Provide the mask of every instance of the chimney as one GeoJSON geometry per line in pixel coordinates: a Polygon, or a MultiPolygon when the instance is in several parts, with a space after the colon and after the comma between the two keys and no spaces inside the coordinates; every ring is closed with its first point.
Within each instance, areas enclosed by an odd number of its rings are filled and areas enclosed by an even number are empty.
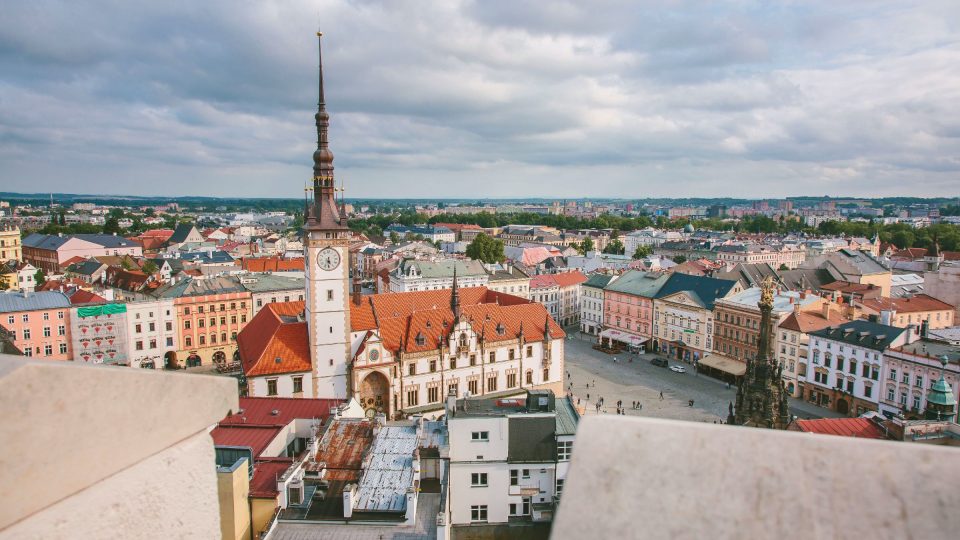
{"type": "Polygon", "coordinates": [[[895,311],[891,310],[882,310],[880,313],[879,320],[880,324],[882,324],[890,326],[894,315],[895,315],[895,311]]]}
{"type": "Polygon", "coordinates": [[[929,327],[929,321],[928,319],[924,319],[921,323],[920,328],[920,337],[925,339],[928,337],[929,327]]]}
{"type": "Polygon", "coordinates": [[[822,305],[821,313],[823,318],[828,320],[830,318],[830,314],[833,303],[828,301],[822,305]]]}
{"type": "Polygon", "coordinates": [[[917,325],[911,324],[906,327],[905,344],[908,345],[916,341],[917,335],[917,325]]]}

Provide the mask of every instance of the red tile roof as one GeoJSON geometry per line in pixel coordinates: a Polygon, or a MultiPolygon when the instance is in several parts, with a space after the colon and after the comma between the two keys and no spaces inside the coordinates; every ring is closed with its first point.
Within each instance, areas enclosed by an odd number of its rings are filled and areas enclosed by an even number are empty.
{"type": "MultiPolygon", "coordinates": [[[[370,295],[362,297],[360,306],[350,305],[351,331],[378,330],[388,350],[412,352],[436,350],[442,337],[448,336],[454,315],[450,306],[451,289],[370,295]],[[423,336],[422,344],[417,343],[417,335],[423,336]]],[[[237,337],[244,372],[247,377],[311,371],[306,323],[295,319],[304,309],[304,301],[271,304],[264,307],[237,337]]],[[[460,289],[462,317],[471,323],[473,330],[492,342],[516,339],[522,327],[526,341],[544,341],[544,323],[548,325],[551,339],[564,339],[565,333],[551,317],[544,306],[512,295],[490,291],[484,287],[460,289]]]]}
{"type": "Polygon", "coordinates": [[[798,430],[803,432],[830,435],[874,439],[886,439],[884,430],[866,418],[825,418],[812,420],[797,420],[795,423],[798,430]]]}
{"type": "MultiPolygon", "coordinates": [[[[412,352],[438,349],[441,335],[447,335],[454,316],[450,307],[451,289],[371,295],[363,297],[361,306],[351,306],[351,327],[353,331],[379,329],[385,346],[390,350],[412,352]],[[418,345],[415,338],[419,334],[423,336],[423,345],[418,345]]],[[[558,324],[551,319],[544,305],[511,295],[490,291],[484,287],[460,288],[461,308],[463,317],[470,321],[475,332],[482,333],[489,342],[516,339],[522,322],[525,338],[529,341],[542,341],[544,324],[549,319],[551,339],[563,339],[565,334],[558,324]],[[502,328],[502,333],[497,332],[498,326],[502,328]]]]}
{"type": "Polygon", "coordinates": [[[294,259],[283,259],[276,257],[248,258],[241,259],[241,264],[243,269],[251,272],[268,272],[291,271],[304,271],[304,259],[300,258],[294,259]]]}
{"type": "Polygon", "coordinates": [[[280,493],[277,489],[277,480],[292,464],[292,459],[287,458],[259,461],[255,463],[254,472],[254,476],[250,483],[249,496],[253,498],[275,498],[280,493]]]}
{"type": "Polygon", "coordinates": [[[284,426],[296,419],[311,419],[318,418],[324,421],[331,415],[331,409],[343,404],[344,400],[336,399],[281,398],[271,397],[241,397],[239,401],[239,410],[223,419],[218,425],[223,426],[235,425],[258,426],[284,426]]]}
{"type": "Polygon", "coordinates": [[[864,307],[872,311],[879,312],[885,310],[894,310],[899,313],[910,313],[936,311],[947,311],[955,309],[952,305],[925,294],[919,294],[909,298],[893,298],[883,297],[872,299],[865,299],[860,302],[864,307]]]}
{"type": "Polygon", "coordinates": [[[82,289],[78,289],[68,296],[72,305],[85,304],[102,304],[108,301],[104,298],[91,292],[82,289]]]}
{"type": "Polygon", "coordinates": [[[140,234],[140,238],[162,238],[165,240],[170,238],[173,234],[175,230],[169,229],[149,229],[140,234]]]}
{"type": "Polygon", "coordinates": [[[216,427],[210,432],[216,446],[239,446],[252,448],[254,458],[259,456],[282,429],[275,426],[254,426],[232,425],[216,427]]]}
{"type": "Polygon", "coordinates": [[[307,323],[297,318],[304,310],[305,305],[303,301],[280,303],[268,303],[238,335],[237,340],[245,375],[249,377],[293,373],[310,372],[312,368],[308,343],[307,323]]]}
{"type": "MultiPolygon", "coordinates": [[[[923,259],[927,253],[927,248],[908,248],[896,252],[891,255],[891,259],[900,260],[907,260],[914,261],[923,259]]],[[[954,251],[939,251],[945,260],[951,261],[960,260],[960,252],[954,251]]]]}
{"type": "Polygon", "coordinates": [[[166,238],[158,237],[146,237],[144,238],[133,238],[132,240],[141,244],[143,250],[148,251],[158,250],[163,247],[167,240],[166,238]]]}
{"type": "Polygon", "coordinates": [[[841,316],[837,310],[831,310],[829,318],[824,318],[821,312],[807,312],[791,313],[778,327],[788,330],[797,331],[803,333],[808,333],[847,322],[847,319],[841,316]]]}
{"type": "Polygon", "coordinates": [[[821,290],[830,291],[837,291],[843,293],[854,293],[872,290],[881,288],[879,286],[872,284],[862,284],[839,280],[828,283],[821,286],[821,290]]]}
{"type": "Polygon", "coordinates": [[[545,274],[537,275],[531,278],[530,289],[545,288],[554,286],[565,287],[576,285],[587,281],[587,277],[580,271],[574,271],[570,272],[563,272],[555,274],[545,274]]]}

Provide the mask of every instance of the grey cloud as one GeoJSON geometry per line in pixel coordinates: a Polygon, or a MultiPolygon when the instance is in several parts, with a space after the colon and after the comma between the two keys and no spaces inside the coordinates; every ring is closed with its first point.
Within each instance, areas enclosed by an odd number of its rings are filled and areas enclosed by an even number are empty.
{"type": "Polygon", "coordinates": [[[327,96],[338,175],[347,178],[350,196],[601,196],[780,195],[828,192],[850,194],[957,191],[960,119],[955,107],[960,87],[956,2],[912,3],[879,1],[709,4],[694,2],[389,2],[305,1],[278,3],[220,1],[205,2],[23,2],[7,6],[0,25],[0,180],[8,189],[104,192],[121,185],[135,193],[296,196],[310,170],[316,85],[315,29],[323,27],[327,96]]]}

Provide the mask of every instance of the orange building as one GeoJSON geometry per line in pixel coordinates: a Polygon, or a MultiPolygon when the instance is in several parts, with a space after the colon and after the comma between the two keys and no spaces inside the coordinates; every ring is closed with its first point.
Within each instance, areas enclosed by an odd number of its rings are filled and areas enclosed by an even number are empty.
{"type": "Polygon", "coordinates": [[[186,279],[158,292],[161,298],[173,298],[179,332],[179,344],[173,364],[182,367],[190,367],[215,363],[231,362],[236,359],[237,344],[236,337],[252,317],[252,295],[240,283],[239,279],[231,276],[206,279],[186,279]]]}

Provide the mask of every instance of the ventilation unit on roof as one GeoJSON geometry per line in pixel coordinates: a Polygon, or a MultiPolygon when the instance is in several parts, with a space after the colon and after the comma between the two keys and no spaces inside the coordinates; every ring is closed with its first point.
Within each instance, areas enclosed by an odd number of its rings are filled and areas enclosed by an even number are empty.
{"type": "Polygon", "coordinates": [[[271,411],[271,415],[274,416],[278,416],[280,411],[278,409],[274,409],[272,410],[271,411]]]}

